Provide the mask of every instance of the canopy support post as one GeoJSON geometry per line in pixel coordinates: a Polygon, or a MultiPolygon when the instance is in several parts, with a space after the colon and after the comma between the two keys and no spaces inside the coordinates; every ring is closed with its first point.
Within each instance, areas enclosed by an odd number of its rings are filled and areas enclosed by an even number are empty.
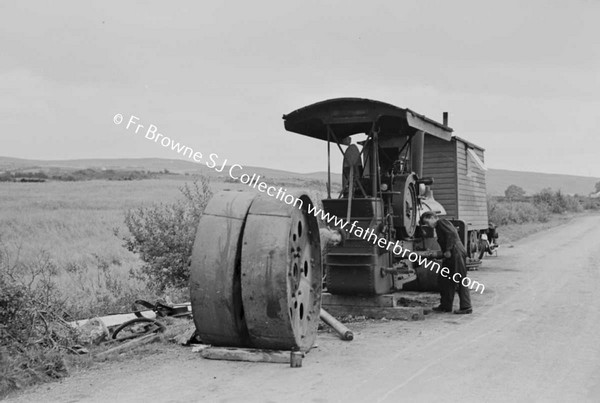
{"type": "Polygon", "coordinates": [[[331,200],[331,169],[330,164],[331,166],[330,159],[330,134],[328,129],[327,134],[327,171],[328,175],[327,186],[327,198],[331,200]]]}

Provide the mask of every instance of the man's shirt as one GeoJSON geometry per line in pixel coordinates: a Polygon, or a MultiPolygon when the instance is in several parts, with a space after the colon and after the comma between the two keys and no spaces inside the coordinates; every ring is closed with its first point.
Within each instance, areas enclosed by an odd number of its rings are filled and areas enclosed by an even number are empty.
{"type": "Polygon", "coordinates": [[[445,219],[439,219],[437,223],[436,228],[437,240],[443,252],[448,251],[452,253],[455,247],[462,251],[462,252],[466,254],[466,250],[460,239],[459,235],[456,229],[451,222],[445,219]]]}

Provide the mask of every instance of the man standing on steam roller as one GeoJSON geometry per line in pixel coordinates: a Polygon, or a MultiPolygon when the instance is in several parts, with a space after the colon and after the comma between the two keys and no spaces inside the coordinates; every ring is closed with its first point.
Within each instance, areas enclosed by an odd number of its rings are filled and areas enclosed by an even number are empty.
{"type": "Polygon", "coordinates": [[[447,277],[440,275],[439,279],[440,295],[440,306],[432,308],[434,311],[443,312],[452,312],[455,291],[458,289],[460,303],[459,310],[455,311],[456,314],[471,314],[472,312],[469,289],[462,284],[462,281],[456,282],[452,279],[457,272],[461,279],[467,276],[466,262],[467,252],[460,239],[458,232],[451,222],[445,219],[439,219],[435,213],[431,212],[424,212],[421,217],[421,223],[435,229],[437,236],[437,240],[444,255],[443,263],[443,267],[447,267],[451,271],[447,277]]]}

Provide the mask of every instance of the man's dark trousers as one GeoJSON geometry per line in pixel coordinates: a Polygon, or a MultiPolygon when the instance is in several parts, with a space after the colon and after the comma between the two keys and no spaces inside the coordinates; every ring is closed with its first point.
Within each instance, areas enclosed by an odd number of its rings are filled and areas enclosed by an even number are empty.
{"type": "Polygon", "coordinates": [[[455,292],[458,291],[460,302],[460,310],[472,308],[469,289],[461,284],[462,278],[467,277],[466,260],[466,254],[464,248],[454,246],[451,250],[451,257],[443,260],[443,267],[447,267],[450,271],[447,278],[441,275],[440,274],[439,281],[440,295],[441,299],[440,304],[441,308],[448,311],[452,310],[455,292]],[[460,283],[456,283],[452,278],[455,273],[460,273],[460,279],[456,276],[460,283]]]}

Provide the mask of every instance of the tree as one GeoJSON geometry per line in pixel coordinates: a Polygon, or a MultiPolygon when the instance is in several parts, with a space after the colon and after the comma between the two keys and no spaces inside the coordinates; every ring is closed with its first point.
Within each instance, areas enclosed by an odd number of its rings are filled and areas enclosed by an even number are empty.
{"type": "Polygon", "coordinates": [[[509,201],[515,200],[522,199],[525,195],[526,192],[520,187],[516,185],[512,184],[505,191],[505,196],[509,201]]]}
{"type": "Polygon", "coordinates": [[[600,181],[596,183],[595,186],[595,193],[596,193],[600,192],[600,181]]]}

